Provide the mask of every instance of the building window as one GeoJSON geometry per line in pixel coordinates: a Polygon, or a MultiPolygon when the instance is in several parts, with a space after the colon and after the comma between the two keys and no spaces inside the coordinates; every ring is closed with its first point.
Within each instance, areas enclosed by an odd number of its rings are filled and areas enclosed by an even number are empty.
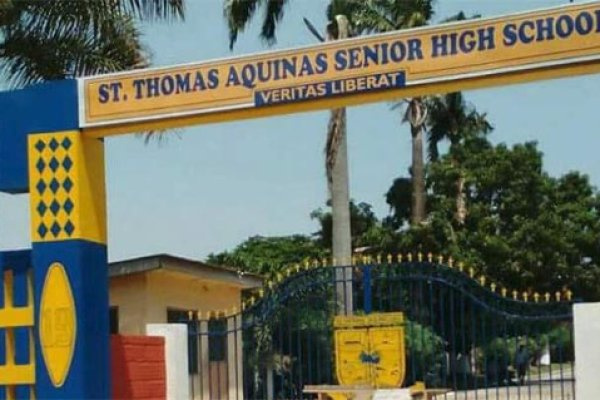
{"type": "Polygon", "coordinates": [[[172,308],[167,308],[167,323],[189,323],[189,315],[191,311],[194,318],[196,313],[194,311],[172,308]]]}
{"type": "Polygon", "coordinates": [[[189,373],[192,374],[198,373],[199,357],[199,345],[197,317],[197,312],[190,310],[185,310],[173,308],[167,308],[167,323],[183,323],[188,325],[188,365],[189,373]],[[191,312],[192,319],[189,318],[191,312]]]}
{"type": "Polygon", "coordinates": [[[208,342],[209,350],[209,361],[214,362],[226,361],[227,357],[227,324],[226,319],[218,319],[220,320],[213,319],[208,322],[208,326],[209,338],[208,342]]]}
{"type": "Polygon", "coordinates": [[[109,329],[110,334],[118,334],[119,332],[119,316],[118,307],[116,306],[110,306],[109,309],[109,329]]]}

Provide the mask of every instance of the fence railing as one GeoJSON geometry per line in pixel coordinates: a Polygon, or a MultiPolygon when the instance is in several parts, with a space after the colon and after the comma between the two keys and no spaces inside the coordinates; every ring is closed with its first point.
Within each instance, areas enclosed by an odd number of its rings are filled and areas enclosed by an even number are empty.
{"type": "Polygon", "coordinates": [[[469,275],[460,269],[428,262],[407,262],[347,267],[322,267],[301,269],[290,276],[282,276],[253,297],[245,299],[243,310],[232,315],[214,314],[209,320],[189,321],[190,372],[194,399],[298,399],[311,398],[302,391],[306,385],[338,384],[335,361],[333,317],[346,308],[342,304],[351,301],[353,314],[376,312],[403,312],[405,318],[404,329],[406,353],[404,387],[423,381],[425,386],[446,389],[447,393],[437,398],[481,399],[574,399],[574,358],[571,303],[556,295],[518,295],[469,275]]]}

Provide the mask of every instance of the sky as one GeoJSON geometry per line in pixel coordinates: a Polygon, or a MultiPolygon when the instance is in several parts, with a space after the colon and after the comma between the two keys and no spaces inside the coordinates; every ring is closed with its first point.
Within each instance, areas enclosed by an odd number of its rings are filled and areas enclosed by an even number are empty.
{"type": "MultiPolygon", "coordinates": [[[[321,111],[279,117],[197,126],[168,132],[162,140],[148,143],[133,134],[106,139],[106,162],[109,242],[109,257],[111,261],[159,253],[202,259],[210,253],[230,249],[249,237],[314,233],[319,227],[309,216],[311,211],[325,205],[327,194],[323,152],[329,111],[321,111]]],[[[600,130],[598,123],[600,75],[595,75],[506,87],[465,92],[466,98],[481,112],[486,112],[495,129],[490,138],[495,143],[512,144],[536,140],[544,154],[545,169],[554,177],[575,169],[587,174],[595,187],[600,185],[600,130]]],[[[389,102],[348,108],[348,141],[351,197],[357,201],[370,203],[381,218],[389,213],[384,197],[394,178],[407,174],[411,154],[409,127],[402,124],[399,111],[393,111],[389,102]]],[[[161,66],[214,59],[266,50],[267,46],[258,37],[259,21],[248,28],[240,37],[233,51],[229,51],[227,30],[222,14],[222,0],[187,0],[186,22],[143,24],[143,41],[152,55],[152,65],[161,66]]],[[[325,26],[325,0],[290,0],[273,50],[314,43],[315,39],[304,26],[301,17],[308,17],[315,26],[325,26]]],[[[437,21],[463,10],[468,14],[493,16],[568,3],[563,0],[438,0],[435,8],[437,21]]],[[[0,250],[29,247],[28,196],[0,194],[0,250]]]]}

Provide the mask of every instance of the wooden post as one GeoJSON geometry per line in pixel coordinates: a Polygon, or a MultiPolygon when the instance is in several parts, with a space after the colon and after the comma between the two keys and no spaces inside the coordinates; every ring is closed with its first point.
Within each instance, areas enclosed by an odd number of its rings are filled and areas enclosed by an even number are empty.
{"type": "Polygon", "coordinates": [[[210,388],[209,373],[210,369],[209,356],[208,329],[208,321],[200,321],[200,333],[199,337],[200,343],[200,354],[201,354],[199,362],[200,388],[201,400],[210,400],[210,388]]]}

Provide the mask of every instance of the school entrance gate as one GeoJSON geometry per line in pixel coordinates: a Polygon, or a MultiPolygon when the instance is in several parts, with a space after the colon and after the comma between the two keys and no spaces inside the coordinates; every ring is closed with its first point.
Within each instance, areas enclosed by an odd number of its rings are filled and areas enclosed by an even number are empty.
{"type": "Polygon", "coordinates": [[[337,107],[385,100],[600,72],[600,1],[593,2],[493,18],[475,20],[337,41],[318,45],[221,60],[52,82],[0,94],[0,190],[9,193],[29,193],[32,248],[27,252],[6,252],[2,254],[0,329],[0,384],[2,397],[64,398],[106,398],[110,397],[105,185],[104,178],[104,148],[102,138],[118,134],[337,107]]]}
{"type": "Polygon", "coordinates": [[[242,310],[226,310],[188,321],[191,398],[205,400],[236,399],[307,399],[306,389],[338,385],[370,385],[382,387],[412,386],[421,382],[430,390],[438,390],[442,399],[545,399],[574,399],[574,355],[571,293],[521,293],[498,286],[481,276],[475,276],[472,269],[438,257],[417,255],[386,257],[378,262],[365,259],[363,264],[346,267],[334,267],[317,262],[292,267],[268,283],[265,290],[246,296],[242,310]],[[342,307],[335,291],[338,285],[351,285],[354,305],[353,317],[341,317],[337,314],[342,307]],[[353,281],[338,280],[341,275],[335,271],[346,268],[352,271],[353,281]],[[395,337],[405,338],[399,347],[395,337]]]}

